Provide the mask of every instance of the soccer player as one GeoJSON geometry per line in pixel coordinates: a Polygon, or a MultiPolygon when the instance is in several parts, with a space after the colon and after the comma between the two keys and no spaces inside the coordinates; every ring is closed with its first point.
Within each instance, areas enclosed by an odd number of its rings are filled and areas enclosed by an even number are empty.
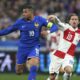
{"type": "Polygon", "coordinates": [[[76,46],[78,43],[80,39],[80,29],[78,29],[79,19],[79,17],[77,15],[73,13],[73,14],[70,15],[67,20],[67,23],[62,23],[57,17],[53,15],[54,16],[50,16],[50,17],[53,21],[55,23],[59,25],[59,29],[61,29],[63,31],[60,35],[60,42],[59,42],[57,50],[53,51],[52,60],[51,58],[50,66],[53,65],[53,66],[51,69],[49,66],[49,71],[50,69],[53,73],[50,74],[50,80],[55,80],[56,74],[58,73],[61,66],[61,64],[64,72],[65,72],[63,76],[64,76],[63,79],[64,80],[70,80],[70,77],[73,69],[74,59],[74,54],[76,46]]]}
{"type": "MultiPolygon", "coordinates": [[[[47,31],[45,32],[46,31],[42,31],[44,35],[45,37],[46,35],[46,45],[48,52],[49,50],[50,60],[52,59],[53,51],[57,49],[59,41],[60,35],[60,33],[63,31],[60,30],[56,30],[58,31],[47,34],[44,34],[48,32],[47,31]]],[[[47,17],[48,21],[52,22],[50,18],[48,17],[50,16],[47,17]]],[[[58,73],[55,80],[58,80],[58,75],[59,75],[58,73]]],[[[53,73],[51,69],[49,72],[50,74],[53,73]]],[[[52,66],[53,68],[53,65],[48,66],[50,67],[50,70],[52,66]]],[[[49,76],[47,79],[48,80],[50,80],[49,76]]]]}
{"type": "Polygon", "coordinates": [[[18,51],[16,55],[16,73],[20,75],[21,73],[22,75],[24,68],[26,62],[26,67],[28,63],[28,67],[30,74],[29,72],[28,80],[36,80],[37,71],[39,63],[39,39],[41,32],[44,28],[43,26],[50,28],[50,30],[48,32],[56,31],[57,30],[57,26],[52,24],[52,23],[49,22],[45,19],[39,16],[34,16],[34,7],[31,5],[26,5],[23,9],[23,18],[17,20],[13,25],[8,27],[8,28],[1,30],[0,31],[0,36],[6,35],[14,31],[19,30],[20,30],[20,37],[18,47],[19,45],[18,50],[18,51]]]}
{"type": "MultiPolygon", "coordinates": [[[[50,62],[51,60],[53,55],[53,51],[57,49],[59,43],[61,30],[58,30],[58,31],[51,33],[47,35],[47,49],[51,52],[49,53],[50,55],[50,62]]],[[[50,65],[49,68],[50,66],[49,72],[50,74],[54,72],[53,71],[51,68],[55,65],[50,65]]],[[[59,75],[58,73],[55,79],[56,80],[58,80],[58,75],[59,75]]],[[[46,79],[49,80],[50,80],[50,78],[46,79]]]]}

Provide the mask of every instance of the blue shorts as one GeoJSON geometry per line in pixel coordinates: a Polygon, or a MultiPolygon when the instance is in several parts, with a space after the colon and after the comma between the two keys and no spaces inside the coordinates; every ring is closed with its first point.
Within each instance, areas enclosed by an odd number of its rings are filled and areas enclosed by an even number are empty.
{"type": "Polygon", "coordinates": [[[36,47],[28,48],[21,48],[19,47],[16,57],[16,64],[24,64],[27,60],[28,58],[37,57],[39,58],[39,46],[34,46],[36,47]]]}

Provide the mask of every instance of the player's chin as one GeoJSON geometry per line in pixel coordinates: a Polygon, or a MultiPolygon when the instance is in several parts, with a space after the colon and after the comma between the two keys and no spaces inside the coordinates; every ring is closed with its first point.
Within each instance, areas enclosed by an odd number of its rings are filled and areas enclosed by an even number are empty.
{"type": "Polygon", "coordinates": [[[77,25],[74,25],[71,27],[76,28],[77,28],[77,25]]]}

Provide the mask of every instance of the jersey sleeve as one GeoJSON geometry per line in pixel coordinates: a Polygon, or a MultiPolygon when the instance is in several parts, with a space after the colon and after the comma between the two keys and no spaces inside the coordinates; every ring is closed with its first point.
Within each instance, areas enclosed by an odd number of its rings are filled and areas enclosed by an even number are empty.
{"type": "Polygon", "coordinates": [[[18,30],[18,29],[20,25],[20,20],[17,20],[14,24],[2,30],[0,30],[0,36],[6,35],[17,30],[18,30]]]}
{"type": "Polygon", "coordinates": [[[59,29],[64,31],[65,30],[69,28],[70,26],[71,25],[61,22],[59,18],[55,16],[55,20],[56,18],[55,23],[57,23],[59,25],[59,29]]]}
{"type": "Polygon", "coordinates": [[[42,23],[43,24],[41,25],[46,27],[48,23],[48,20],[44,19],[46,18],[41,18],[42,23]]]}
{"type": "Polygon", "coordinates": [[[43,25],[41,26],[46,26],[49,30],[50,28],[50,32],[54,32],[58,30],[58,29],[57,25],[52,23],[53,22],[50,22],[47,20],[43,18],[42,17],[43,25]]]}

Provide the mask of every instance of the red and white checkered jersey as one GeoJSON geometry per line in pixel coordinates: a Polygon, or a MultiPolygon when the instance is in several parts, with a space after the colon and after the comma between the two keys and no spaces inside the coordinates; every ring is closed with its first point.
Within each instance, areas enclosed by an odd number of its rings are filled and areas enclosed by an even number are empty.
{"type": "Polygon", "coordinates": [[[66,54],[68,54],[74,57],[74,54],[76,46],[78,43],[80,39],[80,29],[76,28],[75,30],[71,25],[67,24],[65,24],[61,22],[57,23],[60,24],[58,25],[62,27],[60,27],[63,32],[60,34],[60,39],[59,43],[58,48],[54,54],[55,55],[61,58],[64,58],[66,54]]]}
{"type": "Polygon", "coordinates": [[[52,51],[57,49],[59,41],[60,33],[63,31],[59,30],[58,31],[51,33],[47,35],[47,41],[51,44],[50,47],[51,52],[52,51]]]}

